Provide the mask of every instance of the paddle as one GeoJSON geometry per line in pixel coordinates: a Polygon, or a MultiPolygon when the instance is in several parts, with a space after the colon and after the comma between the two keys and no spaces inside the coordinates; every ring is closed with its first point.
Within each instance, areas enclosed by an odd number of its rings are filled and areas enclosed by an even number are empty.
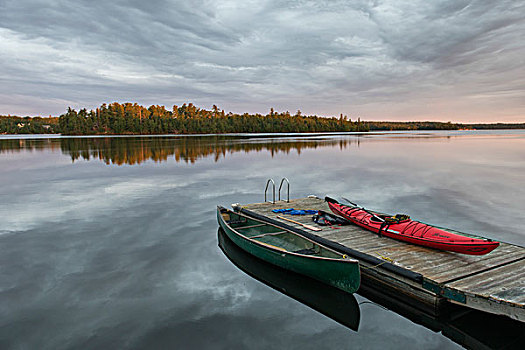
{"type": "Polygon", "coordinates": [[[341,198],[349,203],[354,206],[370,214],[375,218],[382,222],[385,222],[385,220],[378,216],[374,213],[363,207],[361,207],[347,199],[348,198],[342,197],[341,198]]]}
{"type": "Polygon", "coordinates": [[[303,227],[313,231],[322,231],[322,229],[309,225],[298,222],[281,216],[277,216],[277,218],[291,222],[299,225],[303,226],[303,227]]]}

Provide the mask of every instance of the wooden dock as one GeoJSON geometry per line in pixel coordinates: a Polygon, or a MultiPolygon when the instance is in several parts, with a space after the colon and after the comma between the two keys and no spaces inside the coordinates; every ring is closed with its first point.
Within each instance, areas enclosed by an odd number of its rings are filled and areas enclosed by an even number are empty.
{"type": "MultiPolygon", "coordinates": [[[[296,199],[289,202],[264,203],[241,205],[245,209],[308,232],[358,252],[362,258],[353,256],[360,260],[362,284],[370,288],[379,288],[395,297],[411,303],[417,308],[435,315],[445,312],[450,302],[490,313],[503,315],[525,323],[525,248],[511,244],[503,243],[491,253],[483,256],[474,256],[436,250],[409,244],[376,235],[356,225],[341,226],[337,229],[324,226],[322,231],[316,232],[309,231],[300,226],[278,219],[272,209],[285,208],[323,210],[330,212],[327,203],[322,199],[311,196],[307,198],[296,199]],[[421,278],[411,278],[410,274],[421,278]]],[[[313,224],[310,214],[305,216],[293,216],[293,220],[307,224],[313,224]]]]}

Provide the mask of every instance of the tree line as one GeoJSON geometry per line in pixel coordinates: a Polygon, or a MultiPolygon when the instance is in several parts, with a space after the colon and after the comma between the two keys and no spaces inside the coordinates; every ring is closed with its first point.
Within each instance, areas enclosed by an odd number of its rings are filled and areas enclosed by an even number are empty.
{"type": "Polygon", "coordinates": [[[52,134],[60,132],[58,122],[59,118],[53,117],[46,118],[38,117],[34,117],[0,116],[0,134],[52,134]]]}
{"type": "Polygon", "coordinates": [[[365,122],[369,131],[392,131],[415,130],[466,130],[511,129],[525,129],[525,123],[480,123],[470,124],[446,122],[421,121],[397,122],[392,122],[379,121],[375,122],[365,122]]]}
{"type": "Polygon", "coordinates": [[[104,104],[95,110],[82,109],[78,112],[73,109],[69,108],[67,112],[59,117],[59,128],[63,134],[77,135],[102,134],[188,134],[215,133],[266,133],[329,132],[367,131],[366,123],[359,121],[353,122],[345,116],[327,118],[315,116],[303,116],[299,110],[293,115],[288,112],[275,112],[272,108],[267,115],[246,113],[242,114],[226,113],[214,105],[211,110],[202,109],[195,106],[191,103],[180,106],[173,106],[172,110],[168,110],[163,106],[153,105],[148,108],[136,104],[126,103],[122,104],[114,102],[108,105],[104,104]]]}
{"type": "Polygon", "coordinates": [[[215,105],[209,110],[199,108],[191,103],[175,106],[169,111],[164,106],[154,105],[147,108],[136,103],[116,103],[104,104],[93,110],[81,109],[77,111],[70,108],[58,118],[54,117],[45,118],[35,117],[0,116],[0,134],[38,134],[59,133],[67,135],[126,134],[205,134],[238,133],[286,133],[309,132],[334,132],[416,130],[450,130],[473,129],[525,129],[525,123],[513,123],[471,124],[434,122],[430,121],[410,122],[360,121],[353,121],[346,116],[332,117],[304,116],[299,110],[294,114],[288,112],[275,112],[273,108],[266,114],[242,114],[226,113],[215,105]]]}
{"type": "Polygon", "coordinates": [[[376,122],[367,122],[367,125],[370,130],[383,131],[391,131],[414,130],[454,130],[465,129],[469,128],[467,125],[463,124],[447,122],[448,123],[440,122],[425,121],[411,122],[389,122],[380,121],[376,122]]]}

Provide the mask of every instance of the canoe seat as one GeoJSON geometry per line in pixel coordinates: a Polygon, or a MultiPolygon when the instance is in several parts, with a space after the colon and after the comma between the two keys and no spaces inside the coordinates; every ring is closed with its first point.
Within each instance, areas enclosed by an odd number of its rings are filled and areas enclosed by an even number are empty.
{"type": "Polygon", "coordinates": [[[261,224],[257,224],[248,226],[236,227],[235,228],[236,230],[249,229],[257,227],[266,226],[267,226],[267,225],[263,223],[261,224]]]}
{"type": "Polygon", "coordinates": [[[310,248],[308,249],[303,249],[294,251],[294,253],[305,255],[314,255],[318,253],[313,249],[315,248],[310,248]]]}
{"type": "Polygon", "coordinates": [[[286,233],[286,231],[279,231],[275,232],[271,232],[257,235],[253,236],[248,237],[254,239],[255,239],[267,236],[279,235],[283,233],[286,233]]]}

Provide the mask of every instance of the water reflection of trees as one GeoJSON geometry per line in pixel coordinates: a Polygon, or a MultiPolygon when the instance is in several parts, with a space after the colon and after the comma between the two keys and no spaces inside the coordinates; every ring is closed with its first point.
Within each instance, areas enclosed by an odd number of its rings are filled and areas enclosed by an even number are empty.
{"type": "Polygon", "coordinates": [[[354,141],[341,139],[303,138],[259,138],[253,139],[240,137],[212,136],[193,136],[191,137],[127,137],[79,138],[41,139],[12,139],[0,140],[0,152],[13,152],[25,150],[54,150],[59,148],[65,154],[69,155],[72,161],[98,159],[107,164],[128,165],[140,164],[148,160],[162,162],[172,158],[177,162],[194,163],[200,159],[211,157],[216,161],[225,157],[229,154],[267,151],[273,156],[279,153],[289,153],[294,151],[299,154],[306,149],[314,149],[320,147],[337,147],[341,149],[347,148],[354,141]]]}
{"type": "Polygon", "coordinates": [[[16,139],[0,139],[0,153],[18,152],[24,150],[24,151],[31,150],[29,151],[48,150],[55,150],[60,149],[60,140],[56,139],[16,139]]]}

